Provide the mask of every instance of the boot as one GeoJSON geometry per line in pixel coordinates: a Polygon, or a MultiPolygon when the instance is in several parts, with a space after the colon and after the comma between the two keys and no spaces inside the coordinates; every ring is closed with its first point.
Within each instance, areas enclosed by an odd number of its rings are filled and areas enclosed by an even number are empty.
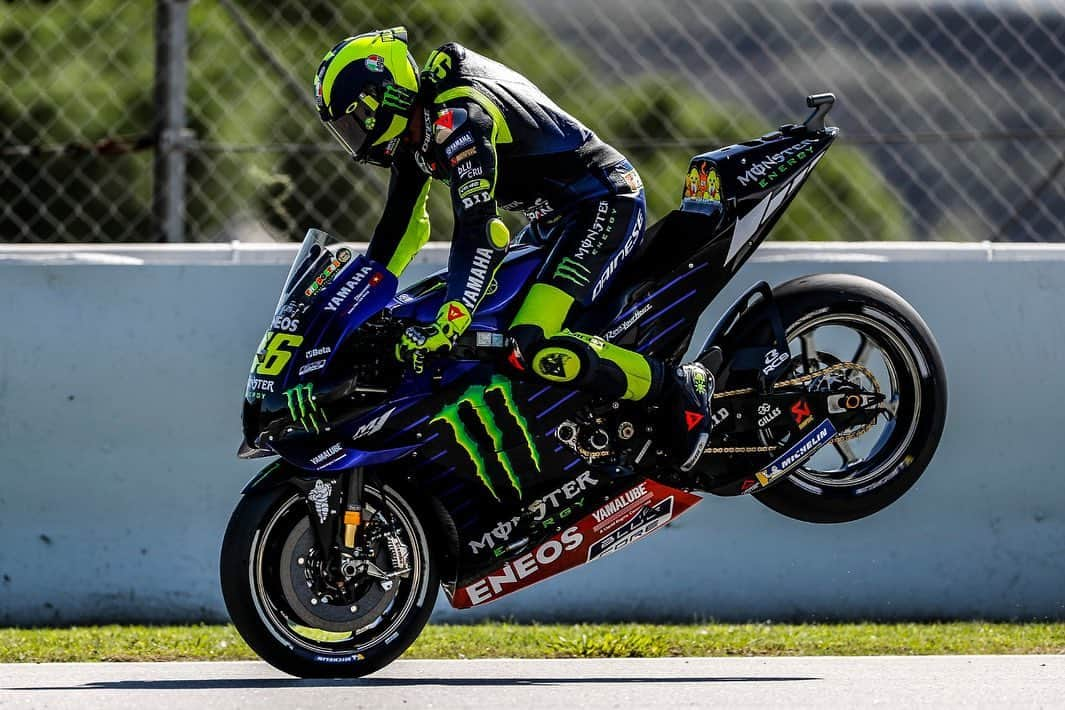
{"type": "Polygon", "coordinates": [[[668,377],[662,400],[671,437],[674,460],[679,462],[680,471],[688,471],[695,466],[707,445],[712,425],[710,414],[710,405],[715,383],[713,375],[701,363],[689,363],[677,367],[668,377]]]}

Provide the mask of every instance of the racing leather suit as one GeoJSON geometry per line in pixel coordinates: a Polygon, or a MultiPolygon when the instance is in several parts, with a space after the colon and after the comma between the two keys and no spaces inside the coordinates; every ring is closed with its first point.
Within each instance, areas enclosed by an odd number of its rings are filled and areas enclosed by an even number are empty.
{"type": "Polygon", "coordinates": [[[569,315],[597,300],[643,238],[646,219],[645,199],[640,178],[623,156],[555,104],[526,78],[506,67],[452,42],[434,51],[422,71],[418,105],[412,121],[422,121],[421,142],[400,151],[393,166],[385,211],[375,230],[368,254],[398,276],[429,238],[429,223],[426,205],[432,177],[449,185],[455,218],[445,302],[458,302],[466,308],[452,308],[467,320],[484,297],[511,241],[508,231],[498,216],[498,208],[525,213],[533,239],[551,250],[508,330],[516,349],[509,361],[515,368],[551,382],[591,390],[608,397],[633,399],[656,398],[663,384],[661,364],[594,336],[564,329],[569,315]]]}

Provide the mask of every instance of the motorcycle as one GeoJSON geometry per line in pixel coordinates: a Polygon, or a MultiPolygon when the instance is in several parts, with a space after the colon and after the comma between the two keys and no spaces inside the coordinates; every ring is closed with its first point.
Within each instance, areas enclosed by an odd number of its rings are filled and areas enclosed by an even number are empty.
{"type": "MultiPolygon", "coordinates": [[[[305,677],[362,676],[384,667],[413,643],[430,616],[440,585],[455,608],[477,607],[587,562],[612,554],[670,523],[701,500],[696,492],[725,496],[749,495],[787,517],[818,524],[862,519],[892,504],[916,482],[932,459],[944,427],[947,397],[943,363],[929,328],[907,301],[878,283],[852,275],[819,273],[773,287],[759,282],[730,307],[702,344],[697,358],[716,374],[711,439],[693,468],[683,472],[666,454],[658,407],[625,401],[605,401],[590,394],[509,376],[499,366],[510,351],[503,332],[547,253],[537,245],[512,247],[469,330],[449,353],[415,374],[394,359],[394,345],[409,322],[432,320],[444,298],[445,271],[399,292],[396,276],[322,231],[311,229],[292,264],[272,320],[253,361],[244,401],[242,458],[279,455],[245,486],[225,534],[219,567],[225,604],[239,633],[261,657],[284,672],[305,677]]],[[[755,139],[693,157],[679,208],[651,227],[596,305],[567,326],[675,365],[686,354],[699,316],[765,238],[839,133],[824,123],[835,96],[808,96],[809,118],[755,139]]]]}

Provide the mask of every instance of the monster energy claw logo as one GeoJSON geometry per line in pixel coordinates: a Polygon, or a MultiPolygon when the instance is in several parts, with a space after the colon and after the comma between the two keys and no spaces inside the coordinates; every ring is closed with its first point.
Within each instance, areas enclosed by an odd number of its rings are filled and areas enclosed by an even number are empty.
{"type": "Polygon", "coordinates": [[[314,433],[320,433],[318,418],[320,417],[323,423],[328,421],[324,412],[317,406],[313,393],[313,383],[307,383],[298,385],[284,392],[291,419],[303,426],[306,431],[310,432],[313,426],[314,433]]]}
{"type": "Polygon", "coordinates": [[[503,471],[520,499],[522,493],[521,482],[511,456],[513,451],[524,448],[535,469],[539,471],[541,467],[538,449],[532,439],[527,423],[514,402],[510,380],[497,374],[488,385],[472,385],[453,403],[443,408],[431,422],[443,421],[453,429],[456,443],[466,451],[475,466],[477,475],[495,498],[499,501],[499,494],[489,472],[488,459],[494,460],[503,471]],[[520,431],[520,439],[510,439],[514,428],[520,431]]]}
{"type": "Polygon", "coordinates": [[[403,87],[393,84],[389,84],[385,86],[382,102],[382,106],[401,112],[405,112],[412,106],[415,94],[403,87]]]}
{"type": "Polygon", "coordinates": [[[571,258],[565,257],[561,261],[555,270],[554,277],[560,279],[566,279],[571,281],[578,286],[584,286],[589,282],[590,272],[588,268],[571,258]]]}

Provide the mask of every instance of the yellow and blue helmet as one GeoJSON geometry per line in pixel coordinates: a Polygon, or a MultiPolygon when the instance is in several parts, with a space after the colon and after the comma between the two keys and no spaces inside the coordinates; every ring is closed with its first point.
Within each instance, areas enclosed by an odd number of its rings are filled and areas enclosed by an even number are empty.
{"type": "Polygon", "coordinates": [[[344,39],[327,53],[316,72],[314,82],[315,99],[320,118],[356,161],[387,167],[392,164],[401,139],[409,123],[418,89],[418,69],[408,49],[406,28],[397,27],[362,34],[344,39]]]}

